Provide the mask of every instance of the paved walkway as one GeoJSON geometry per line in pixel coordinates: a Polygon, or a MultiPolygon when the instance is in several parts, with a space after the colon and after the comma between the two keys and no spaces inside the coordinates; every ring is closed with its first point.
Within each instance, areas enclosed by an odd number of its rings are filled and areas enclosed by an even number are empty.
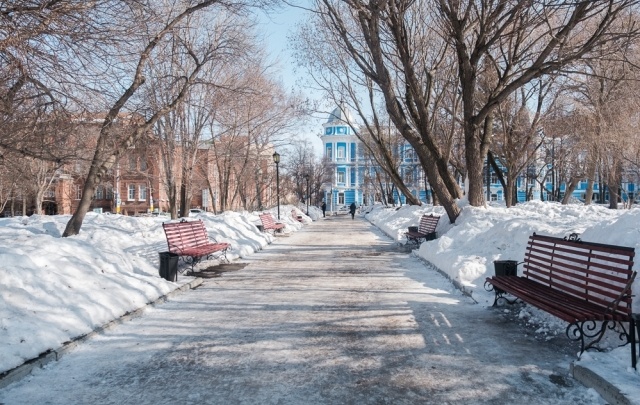
{"type": "Polygon", "coordinates": [[[0,404],[472,404],[601,404],[599,396],[568,377],[568,365],[575,353],[560,340],[539,343],[502,310],[484,309],[456,291],[448,281],[414,257],[403,251],[362,218],[343,216],[321,220],[288,237],[279,237],[273,245],[243,261],[248,266],[206,280],[200,288],[177,295],[167,302],[150,309],[143,316],[112,329],[31,376],[0,391],[0,404]]]}

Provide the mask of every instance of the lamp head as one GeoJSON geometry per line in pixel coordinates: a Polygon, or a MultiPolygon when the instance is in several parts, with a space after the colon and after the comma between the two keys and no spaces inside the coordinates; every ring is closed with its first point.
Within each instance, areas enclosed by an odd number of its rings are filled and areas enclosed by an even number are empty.
{"type": "Polygon", "coordinates": [[[281,163],[280,162],[280,154],[276,152],[274,152],[273,157],[274,162],[277,164],[281,163]]]}

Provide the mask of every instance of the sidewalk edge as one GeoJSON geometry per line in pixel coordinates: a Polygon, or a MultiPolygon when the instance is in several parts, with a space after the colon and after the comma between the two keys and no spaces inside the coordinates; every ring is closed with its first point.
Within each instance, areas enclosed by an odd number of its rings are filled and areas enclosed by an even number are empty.
{"type": "Polygon", "coordinates": [[[571,363],[570,368],[571,375],[578,381],[587,387],[596,390],[601,397],[611,405],[632,405],[629,400],[619,389],[589,368],[579,365],[575,361],[571,363]]]}
{"type": "Polygon", "coordinates": [[[29,375],[34,369],[41,368],[50,363],[58,360],[82,343],[103,332],[118,325],[142,315],[147,308],[164,302],[173,295],[198,287],[205,281],[201,278],[197,278],[184,284],[140,308],[130,312],[126,313],[120,317],[105,324],[84,335],[79,336],[63,344],[59,349],[51,349],[41,354],[37,357],[26,361],[21,365],[0,374],[0,390],[13,383],[18,381],[29,375]]]}

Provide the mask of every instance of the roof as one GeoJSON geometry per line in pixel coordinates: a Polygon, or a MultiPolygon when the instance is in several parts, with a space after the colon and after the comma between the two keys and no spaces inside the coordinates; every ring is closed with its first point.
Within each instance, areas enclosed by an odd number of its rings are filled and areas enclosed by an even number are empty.
{"type": "Polygon", "coordinates": [[[341,105],[336,107],[329,115],[329,117],[326,123],[329,124],[341,124],[354,123],[353,117],[347,107],[342,103],[341,105]]]}

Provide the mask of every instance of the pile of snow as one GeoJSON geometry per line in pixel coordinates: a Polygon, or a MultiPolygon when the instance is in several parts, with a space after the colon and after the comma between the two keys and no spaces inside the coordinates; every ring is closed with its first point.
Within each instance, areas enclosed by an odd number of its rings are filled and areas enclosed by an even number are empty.
{"type": "MultiPolygon", "coordinates": [[[[176,289],[193,278],[180,275],[177,284],[159,278],[159,252],[168,250],[162,223],[168,221],[169,217],[133,217],[88,213],[78,236],[61,238],[70,216],[37,216],[0,219],[0,374],[14,368],[46,351],[59,348],[64,343],[88,333],[129,312],[136,310],[176,289]]],[[[260,232],[255,225],[260,223],[258,213],[226,212],[220,215],[199,214],[189,220],[202,219],[210,237],[220,242],[228,242],[233,246],[227,256],[231,260],[243,257],[261,249],[272,241],[273,236],[260,232]]],[[[281,221],[287,224],[285,232],[292,232],[303,226],[291,217],[292,206],[282,206],[281,221]]],[[[214,259],[198,264],[203,268],[217,264],[214,259]]],[[[300,212],[307,223],[312,219],[300,212]]],[[[270,210],[276,218],[276,210],[270,210]]]]}
{"type": "MultiPolygon", "coordinates": [[[[79,236],[61,238],[69,216],[37,216],[0,219],[0,374],[63,344],[163,296],[191,279],[180,274],[177,284],[158,277],[159,253],[167,249],[162,223],[167,217],[131,217],[88,213],[79,236]]],[[[612,210],[599,206],[562,205],[555,203],[530,202],[508,209],[500,205],[481,207],[466,206],[455,224],[450,224],[442,207],[424,206],[406,206],[401,208],[365,207],[366,218],[399,243],[405,243],[404,233],[408,227],[417,225],[421,215],[432,213],[443,216],[437,227],[438,239],[424,243],[414,253],[434,265],[481,305],[493,305],[493,294],[483,290],[484,278],[493,274],[493,261],[508,259],[522,261],[528,236],[533,232],[562,237],[577,232],[583,240],[640,248],[640,209],[612,210]]],[[[255,225],[260,223],[258,213],[228,213],[218,215],[196,214],[196,218],[203,220],[211,238],[232,244],[230,259],[247,256],[272,242],[272,235],[259,232],[255,225]]],[[[613,362],[615,371],[626,370],[625,376],[637,380],[638,372],[629,367],[629,346],[606,353],[590,353],[584,360],[601,365],[613,362]]],[[[524,307],[519,316],[536,325],[537,334],[551,336],[564,333],[565,324],[534,308],[524,307]]],[[[290,215],[294,206],[281,206],[280,220],[287,224],[286,232],[296,232],[302,225],[290,215]]],[[[323,216],[317,207],[309,207],[309,216],[305,215],[307,207],[295,208],[306,224],[323,216]]],[[[634,284],[634,312],[640,312],[640,281],[634,284]]],[[[208,261],[198,266],[208,267],[216,263],[208,261]]],[[[275,218],[278,211],[270,209],[275,218]]]]}
{"type": "MultiPolygon", "coordinates": [[[[558,203],[533,201],[507,209],[503,204],[493,204],[487,207],[475,207],[465,206],[455,224],[451,224],[443,208],[431,206],[407,206],[397,209],[377,207],[370,209],[367,218],[400,244],[407,243],[404,234],[409,226],[416,226],[422,214],[442,215],[437,227],[438,239],[425,242],[413,252],[422,259],[434,265],[477,302],[488,307],[493,304],[494,294],[483,289],[485,278],[494,275],[494,260],[516,260],[522,263],[528,238],[533,232],[550,236],[563,237],[576,233],[585,241],[633,247],[640,254],[640,206],[627,210],[612,210],[603,206],[563,205],[558,203]]],[[[608,333],[602,343],[612,350],[601,352],[586,352],[581,356],[580,365],[589,369],[613,384],[629,398],[637,398],[640,393],[639,385],[640,369],[634,370],[631,366],[629,345],[617,348],[620,343],[615,333],[608,333]]],[[[565,334],[566,323],[536,308],[525,306],[518,313],[519,318],[531,325],[542,340],[565,334]]],[[[640,279],[636,279],[632,288],[634,297],[633,312],[640,314],[640,279]]],[[[635,260],[634,270],[638,271],[640,260],[635,260]]],[[[519,275],[523,271],[519,265],[519,275]]]]}
{"type": "MultiPolygon", "coordinates": [[[[523,260],[527,242],[531,233],[560,237],[564,237],[576,233],[585,241],[633,247],[640,253],[640,209],[622,210],[612,210],[602,206],[563,205],[551,202],[532,201],[509,208],[497,204],[486,207],[465,206],[455,224],[451,224],[442,207],[424,206],[406,206],[399,209],[386,209],[379,207],[367,215],[368,219],[390,236],[401,243],[405,243],[404,233],[408,227],[417,225],[422,214],[442,215],[437,228],[438,239],[422,243],[416,254],[438,268],[478,302],[491,305],[495,295],[484,290],[485,278],[494,274],[494,260],[523,260]]],[[[633,301],[633,313],[640,313],[640,298],[633,301]]],[[[640,282],[635,282],[633,288],[636,297],[640,297],[640,282]]],[[[634,269],[640,268],[640,264],[636,263],[634,269]]]]}

